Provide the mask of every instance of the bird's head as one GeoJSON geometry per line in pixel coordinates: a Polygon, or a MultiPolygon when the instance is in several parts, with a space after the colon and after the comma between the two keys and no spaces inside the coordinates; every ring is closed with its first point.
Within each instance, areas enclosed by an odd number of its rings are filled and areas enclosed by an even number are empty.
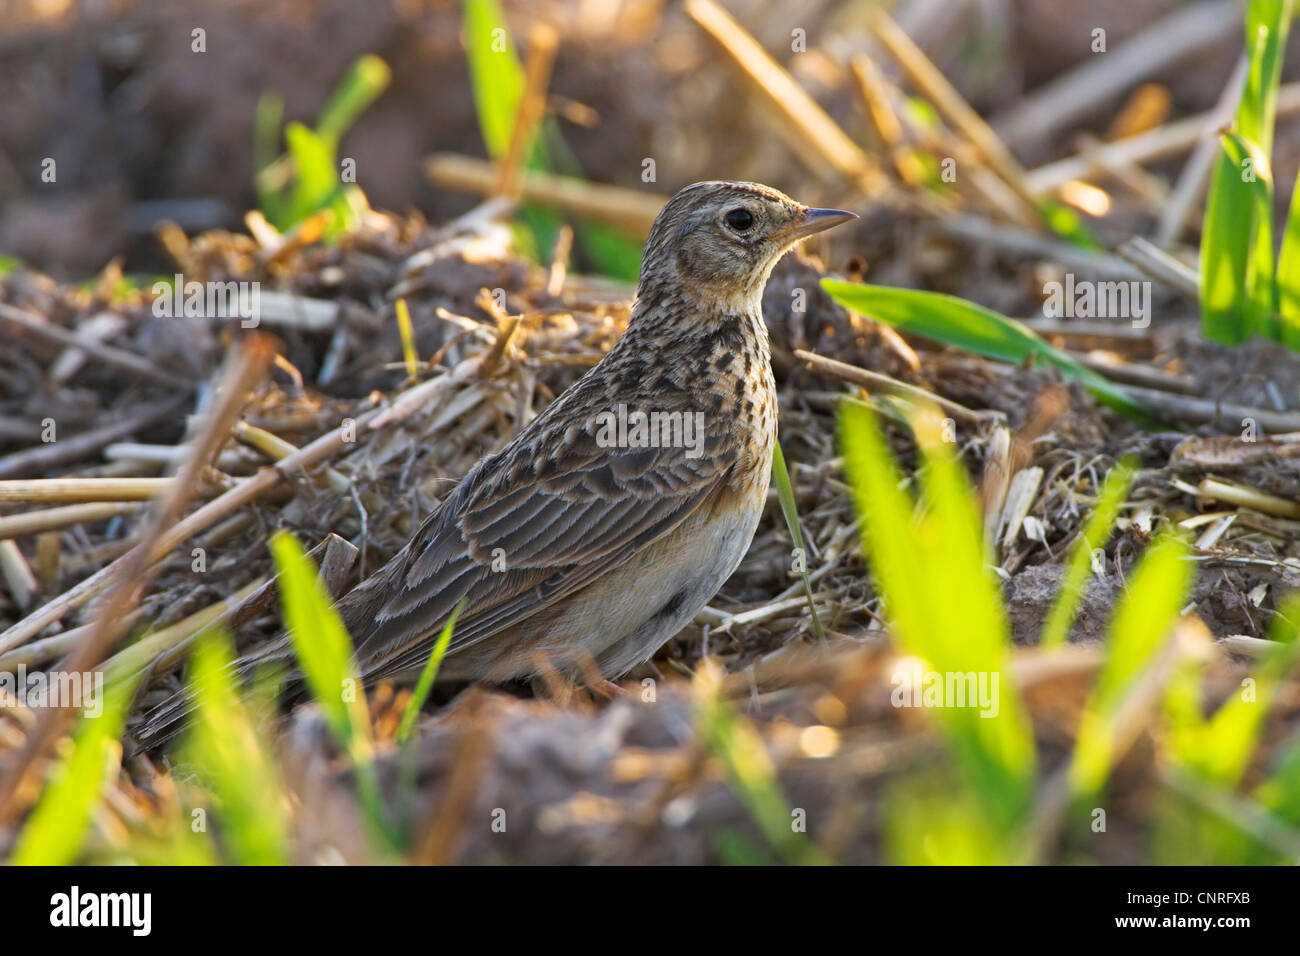
{"type": "Polygon", "coordinates": [[[757,304],[774,265],[782,255],[803,238],[857,217],[853,213],[834,209],[809,208],[774,189],[757,183],[715,181],[692,184],[678,192],[661,210],[652,226],[640,273],[639,294],[644,295],[666,286],[712,299],[717,306],[728,312],[750,311],[757,304]]]}

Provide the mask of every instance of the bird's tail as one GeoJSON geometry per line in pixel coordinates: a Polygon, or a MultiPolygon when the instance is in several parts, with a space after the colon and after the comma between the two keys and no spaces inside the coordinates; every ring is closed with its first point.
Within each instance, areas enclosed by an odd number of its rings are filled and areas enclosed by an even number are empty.
{"type": "MultiPolygon", "coordinates": [[[[192,689],[186,686],[144,714],[138,726],[131,728],[136,744],[134,754],[156,749],[181,733],[187,724],[187,718],[196,710],[196,702],[192,689]]],[[[230,663],[227,668],[238,686],[243,686],[261,667],[286,663],[290,665],[289,685],[296,685],[301,679],[293,667],[294,655],[287,637],[282,636],[254,652],[230,663]]]]}
{"type": "MultiPolygon", "coordinates": [[[[353,588],[337,601],[336,608],[347,630],[355,639],[362,638],[393,586],[393,581],[405,568],[406,551],[401,551],[383,567],[353,588]]],[[[187,687],[151,709],[133,729],[138,743],[134,753],[155,749],[179,734],[196,705],[192,692],[187,687]]],[[[279,637],[229,665],[241,686],[253,676],[255,671],[264,665],[289,664],[289,678],[285,689],[291,695],[302,687],[302,677],[296,666],[296,657],[286,632],[279,637]]],[[[359,653],[365,649],[359,645],[359,653]]]]}

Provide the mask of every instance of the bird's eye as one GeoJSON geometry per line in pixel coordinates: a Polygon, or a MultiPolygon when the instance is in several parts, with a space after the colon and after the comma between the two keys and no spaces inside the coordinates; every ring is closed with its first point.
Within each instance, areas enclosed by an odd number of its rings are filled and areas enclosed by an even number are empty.
{"type": "Polygon", "coordinates": [[[753,226],[754,218],[750,211],[742,207],[729,210],[724,217],[724,221],[729,228],[738,233],[746,232],[753,226]]]}

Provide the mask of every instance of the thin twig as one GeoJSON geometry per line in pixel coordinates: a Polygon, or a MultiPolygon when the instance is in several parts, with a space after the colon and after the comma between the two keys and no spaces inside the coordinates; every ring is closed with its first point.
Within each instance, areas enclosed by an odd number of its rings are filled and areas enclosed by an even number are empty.
{"type": "Polygon", "coordinates": [[[1221,151],[1218,130],[1228,123],[1236,112],[1249,70],[1248,60],[1244,54],[1239,60],[1214,109],[1208,113],[1203,136],[1184,166],[1173,190],[1161,213],[1155,234],[1157,246],[1167,247],[1177,240],[1185,228],[1206,188],[1215,160],[1221,151]]]}
{"type": "Polygon", "coordinates": [[[1292,519],[1300,519],[1300,504],[1295,501],[1260,491],[1254,488],[1221,480],[1211,477],[1207,477],[1202,480],[1197,488],[1199,495],[1280,517],[1292,519]]]}
{"type": "Polygon", "coordinates": [[[891,95],[894,91],[884,78],[875,62],[865,54],[857,54],[850,63],[859,95],[866,113],[890,156],[899,177],[911,187],[918,188],[925,184],[925,172],[913,149],[905,142],[903,127],[891,95]]]}
{"type": "Polygon", "coordinates": [[[1145,79],[1240,28],[1240,20],[1234,3],[1200,3],[1181,8],[1149,26],[1113,50],[1085,59],[1082,64],[1018,100],[1008,113],[995,117],[992,122],[1008,142],[1020,146],[1049,140],[1055,132],[1066,128],[1145,79]]]}
{"type": "MultiPolygon", "coordinates": [[[[274,460],[280,461],[299,451],[297,446],[264,429],[249,424],[241,420],[234,425],[233,434],[239,440],[257,449],[274,460]]],[[[323,469],[323,478],[333,492],[340,494],[347,494],[351,487],[351,481],[331,466],[323,469]]]]}
{"type": "Polygon", "coordinates": [[[785,141],[795,156],[820,177],[829,168],[870,197],[884,191],[887,181],[879,167],[765,50],[747,30],[713,0],[686,0],[685,11],[711,38],[727,56],[729,62],[747,84],[776,110],[773,131],[785,141]]]}
{"type": "MultiPolygon", "coordinates": [[[[1105,142],[1087,132],[1078,135],[1080,155],[1104,171],[1144,202],[1149,210],[1160,211],[1169,200],[1169,189],[1164,179],[1147,171],[1133,160],[1104,151],[1105,142]]],[[[1068,183],[1062,185],[1062,193],[1073,184],[1068,183]]]]}
{"type": "Polygon", "coordinates": [[[176,417],[189,399],[173,399],[149,406],[121,420],[84,432],[19,451],[0,459],[0,480],[34,476],[50,470],[86,459],[108,445],[141,430],[176,417]]]}
{"type": "MultiPolygon", "coordinates": [[[[1167,124],[1146,132],[1114,141],[1098,148],[1092,158],[1074,156],[1037,167],[1028,173],[1028,188],[1039,194],[1051,192],[1070,180],[1094,178],[1109,167],[1122,162],[1144,163],[1160,160],[1184,151],[1201,141],[1206,134],[1207,125],[1217,116],[1214,110],[1167,124]]],[[[1287,83],[1278,88],[1275,115],[1278,120],[1300,112],[1300,83],[1287,83]]]]}
{"type": "Polygon", "coordinates": [[[887,14],[875,6],[868,8],[868,22],[875,36],[903,70],[913,85],[931,101],[938,110],[975,148],[992,169],[1016,194],[1026,207],[1016,221],[1036,220],[1035,197],[1027,188],[1027,172],[998,135],[968,103],[927,56],[887,14]]]}
{"type": "Polygon", "coordinates": [[[1055,319],[1032,318],[1022,320],[1022,324],[1045,337],[1058,337],[1068,340],[1080,341],[1095,340],[1123,343],[1127,348],[1149,341],[1149,330],[1134,327],[1130,324],[1118,325],[1112,322],[1073,319],[1066,321],[1055,319]]]}
{"type": "Polygon", "coordinates": [[[518,106],[509,144],[499,163],[495,194],[510,198],[517,198],[519,193],[518,175],[521,166],[527,159],[526,153],[533,143],[538,127],[544,116],[546,105],[546,94],[558,44],[557,32],[545,22],[537,21],[529,33],[529,49],[524,71],[524,89],[518,106]]]}
{"type": "Polygon", "coordinates": [[[1276,651],[1278,647],[1278,642],[1246,635],[1230,635],[1224,637],[1218,642],[1226,652],[1257,659],[1276,651]]]}
{"type": "MultiPolygon", "coordinates": [[[[196,380],[166,370],[140,355],[99,342],[88,352],[91,356],[107,364],[115,365],[143,377],[180,389],[188,393],[196,388],[196,380]]],[[[0,318],[5,320],[52,343],[73,349],[84,350],[87,344],[74,333],[47,321],[41,316],[0,302],[0,318]]]]}
{"type": "Polygon", "coordinates": [[[118,502],[97,502],[62,506],[36,510],[12,515],[0,516],[0,539],[9,539],[63,528],[78,524],[109,519],[119,515],[131,514],[138,508],[138,504],[118,502]]]}
{"type": "Polygon", "coordinates": [[[1201,398],[1195,396],[1173,395],[1166,392],[1129,385],[1127,390],[1135,399],[1152,411],[1162,416],[1200,424],[1220,425],[1234,431],[1241,430],[1243,419],[1251,419],[1260,430],[1272,433],[1285,433],[1300,430],[1300,413],[1274,411],[1201,398]]]}
{"type": "Polygon", "coordinates": [[[0,573],[17,607],[26,610],[40,589],[39,583],[21,550],[13,540],[0,540],[0,573]]]}
{"type": "Polygon", "coordinates": [[[972,423],[980,423],[990,415],[973,410],[922,388],[893,378],[889,376],[797,348],[793,353],[796,358],[805,362],[811,370],[867,388],[917,401],[932,403],[956,418],[972,423]]]}
{"type": "Polygon", "coordinates": [[[1198,272],[1141,237],[1133,237],[1120,244],[1116,251],[1123,258],[1136,266],[1148,275],[1195,300],[1199,298],[1200,277],[1198,272]]]}
{"type": "Polygon", "coordinates": [[[1183,394],[1197,394],[1201,388],[1199,380],[1190,375],[1171,373],[1152,366],[1094,357],[1087,354],[1071,352],[1072,357],[1084,366],[1100,373],[1115,382],[1183,394]]]}
{"type": "Polygon", "coordinates": [[[1066,267],[1125,280],[1139,280],[1144,276],[1140,271],[1117,256],[1090,252],[1068,242],[1039,235],[1016,227],[998,224],[975,215],[957,215],[935,222],[931,227],[949,236],[996,248],[1019,255],[1036,257],[1060,263],[1066,267]]]}
{"type": "MultiPolygon", "coordinates": [[[[623,228],[638,236],[645,236],[667,197],[613,186],[592,183],[582,179],[534,170],[521,170],[520,189],[522,201],[558,209],[576,216],[598,220],[623,228]]],[[[436,185],[491,196],[496,187],[495,167],[490,162],[450,153],[438,153],[425,160],[424,170],[426,177],[436,185]]]]}
{"type": "MultiPolygon", "coordinates": [[[[160,535],[151,554],[151,561],[159,560],[180,544],[259,497],[296,473],[324,461],[368,429],[376,429],[403,421],[435,396],[475,375],[477,364],[472,360],[450,373],[403,392],[389,405],[359,416],[353,425],[344,425],[318,438],[294,454],[244,480],[173,525],[160,535]]],[[[0,654],[20,645],[72,610],[104,591],[110,584],[125,556],[87,578],[71,589],[30,614],[0,634],[0,654]]]]}

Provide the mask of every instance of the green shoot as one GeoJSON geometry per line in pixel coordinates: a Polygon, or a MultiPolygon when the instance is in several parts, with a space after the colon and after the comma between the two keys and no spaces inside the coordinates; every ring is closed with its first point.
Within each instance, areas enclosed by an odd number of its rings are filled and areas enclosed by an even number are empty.
{"type": "Polygon", "coordinates": [[[798,567],[811,617],[814,632],[822,643],[825,643],[825,635],[818,617],[807,568],[807,553],[805,549],[791,481],[780,444],[777,442],[774,449],[773,460],[773,480],[776,486],[783,515],[799,558],[798,567]]]}
{"type": "Polygon", "coordinates": [[[1296,246],[1295,227],[1288,221],[1280,261],[1274,264],[1273,178],[1270,166],[1277,92],[1283,54],[1292,14],[1292,0],[1260,0],[1246,5],[1247,78],[1236,115],[1235,131],[1226,132],[1209,190],[1200,251],[1202,321],[1206,337],[1227,344],[1239,344],[1252,334],[1300,346],[1300,312],[1295,308],[1297,283],[1300,278],[1300,250],[1296,246]]]}
{"type": "Polygon", "coordinates": [[[266,95],[259,101],[254,133],[254,154],[258,170],[255,181],[261,210],[281,233],[328,209],[332,215],[324,234],[327,239],[335,239],[353,227],[366,207],[364,197],[354,180],[345,178],[336,156],[340,137],[355,120],[390,84],[390,70],[381,58],[368,54],[354,63],[319,114],[315,130],[295,121],[286,125],[283,136],[289,153],[277,158],[279,130],[284,105],[278,96],[266,95]]]}
{"type": "Polygon", "coordinates": [[[795,864],[826,864],[832,862],[793,825],[793,815],[781,792],[776,772],[760,736],[751,723],[738,713],[720,694],[720,672],[713,662],[706,660],[697,668],[693,691],[696,730],[705,745],[720,759],[733,790],[744,805],[767,841],[787,862],[795,864]]]}
{"type": "Polygon", "coordinates": [[[995,690],[989,707],[968,699],[935,709],[933,713],[956,759],[963,780],[978,801],[1005,859],[1014,857],[1032,806],[1035,771],[1035,748],[1024,704],[1010,684],[1008,628],[972,489],[952,448],[944,442],[937,412],[926,410],[912,420],[924,463],[920,474],[921,498],[915,504],[904,491],[902,479],[872,411],[859,404],[845,402],[840,409],[840,440],[861,526],[863,544],[895,638],[902,648],[923,660],[928,669],[946,678],[964,678],[964,687],[982,679],[995,690]]]}
{"type": "Polygon", "coordinates": [[[233,675],[229,636],[220,631],[202,637],[192,654],[190,686],[196,706],[194,722],[188,744],[188,756],[202,778],[210,784],[222,826],[221,837],[233,863],[240,865],[283,865],[292,862],[289,846],[288,804],[274,759],[257,733],[255,725],[241,698],[233,675]]]}
{"type": "Polygon", "coordinates": [[[83,715],[72,735],[71,748],[59,759],[37,804],[19,835],[9,863],[18,865],[65,866],[77,861],[94,811],[100,800],[104,787],[119,769],[121,754],[119,740],[135,685],[135,680],[124,680],[109,684],[102,692],[102,710],[98,716],[83,715]]]}
{"type": "Polygon", "coordinates": [[[1240,691],[1234,694],[1208,719],[1203,717],[1200,690],[1200,667],[1186,667],[1170,685],[1165,702],[1171,725],[1170,754],[1176,763],[1204,779],[1228,786],[1237,786],[1254,752],[1266,716],[1282,678],[1300,658],[1300,645],[1296,640],[1297,624],[1300,620],[1300,596],[1292,595],[1281,607],[1273,624],[1271,636],[1277,645],[1259,661],[1257,673],[1246,679],[1240,691]]]}
{"type": "Polygon", "coordinates": [[[376,832],[391,842],[394,838],[381,809],[373,759],[373,737],[364,691],[356,671],[351,641],[326,589],[318,577],[313,562],[290,532],[277,531],[269,541],[278,576],[285,623],[309,690],[319,704],[330,731],[349,758],[356,774],[361,805],[376,832]]]}
{"type": "Polygon", "coordinates": [[[1300,660],[1296,634],[1300,618],[1300,596],[1292,595],[1282,602],[1270,633],[1276,645],[1256,663],[1254,670],[1212,715],[1205,717],[1201,690],[1204,662],[1186,661],[1166,687],[1168,778],[1182,785],[1157,807],[1153,831],[1153,858],[1162,863],[1235,864],[1295,863],[1300,836],[1294,828],[1300,824],[1300,737],[1284,750],[1272,773],[1247,796],[1237,791],[1261,740],[1267,715],[1287,672],[1300,660]]]}
{"type": "Polygon", "coordinates": [[[453,610],[446,624],[442,630],[415,686],[412,696],[403,713],[395,738],[398,745],[404,743],[408,738],[435,682],[437,675],[453,634],[455,624],[466,603],[464,598],[453,610]]]}
{"type": "Polygon", "coordinates": [[[1104,545],[1111,533],[1132,481],[1136,465],[1134,459],[1126,459],[1111,469],[1103,483],[1096,505],[1083,530],[1074,543],[1066,563],[1061,589],[1045,624],[1040,641],[1042,647],[1057,647],[1065,642],[1090,571],[1092,554],[1104,545]]]}
{"type": "Polygon", "coordinates": [[[1129,582],[1129,586],[1112,619],[1105,660],[1084,709],[1069,770],[1070,789],[1078,798],[1094,795],[1102,786],[1112,767],[1119,719],[1131,694],[1154,664],[1161,649],[1165,647],[1191,585],[1193,571],[1186,542],[1171,533],[1162,534],[1154,541],[1143,556],[1129,582]]]}
{"type": "Polygon", "coordinates": [[[414,334],[409,309],[405,299],[400,297],[395,301],[395,311],[403,352],[406,374],[413,379],[418,374],[420,362],[414,339],[414,334]]]}
{"type": "MultiPolygon", "coordinates": [[[[471,86],[483,139],[489,156],[498,161],[507,152],[525,89],[525,73],[509,33],[501,6],[496,0],[466,0],[463,5],[463,24],[471,86]]],[[[616,278],[636,280],[640,267],[641,244],[608,225],[585,221],[578,224],[575,231],[582,250],[599,270],[616,278]]],[[[582,176],[582,169],[550,120],[541,123],[541,134],[524,146],[523,163],[526,169],[559,171],[572,176],[582,176]]],[[[534,206],[524,206],[519,215],[532,235],[532,241],[520,244],[535,257],[552,248],[560,220],[553,212],[534,206]]]]}
{"type": "Polygon", "coordinates": [[[1055,348],[1027,327],[988,308],[946,294],[853,283],[827,278],[821,284],[833,298],[844,306],[885,324],[1001,361],[1019,364],[1029,360],[1055,368],[1066,378],[1080,381],[1102,403],[1143,424],[1154,424],[1150,413],[1124,389],[1055,348]]]}

